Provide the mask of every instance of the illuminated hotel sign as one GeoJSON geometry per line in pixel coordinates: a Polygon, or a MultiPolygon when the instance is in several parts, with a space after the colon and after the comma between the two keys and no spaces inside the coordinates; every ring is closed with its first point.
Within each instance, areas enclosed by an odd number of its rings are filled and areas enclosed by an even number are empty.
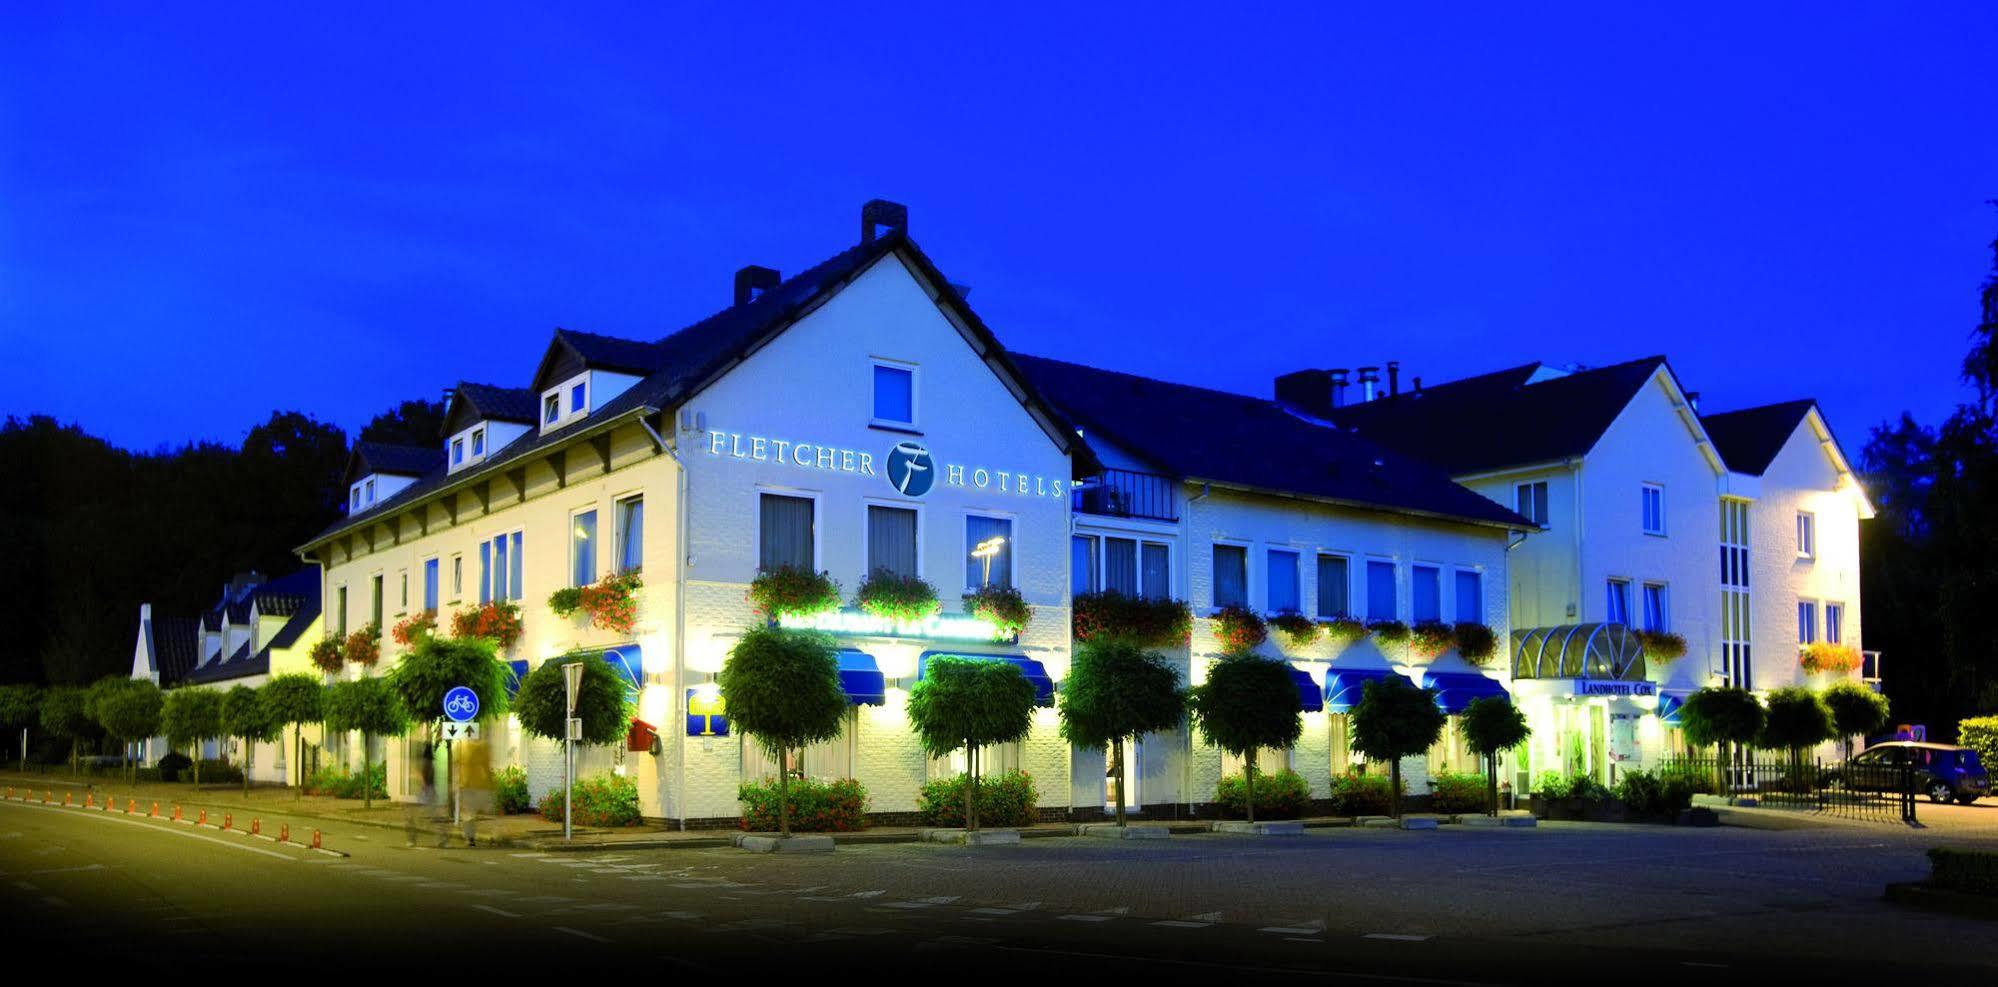
{"type": "Polygon", "coordinates": [[[1068,481],[1058,477],[999,469],[979,465],[937,461],[923,444],[913,441],[898,442],[881,457],[852,448],[715,429],[709,433],[706,450],[710,456],[778,464],[793,468],[868,476],[881,476],[897,491],[909,497],[922,497],[940,482],[945,486],[996,492],[1020,496],[1061,498],[1068,495],[1068,481]]]}
{"type": "Polygon", "coordinates": [[[1639,697],[1656,695],[1656,684],[1646,681],[1628,681],[1577,679],[1575,683],[1575,694],[1579,696],[1639,697]]]}
{"type": "Polygon", "coordinates": [[[779,625],[786,628],[814,630],[844,636],[896,637],[975,642],[988,642],[1005,640],[991,622],[974,617],[958,614],[939,614],[920,621],[902,621],[878,616],[857,610],[841,610],[808,615],[790,615],[779,618],[779,625]]]}

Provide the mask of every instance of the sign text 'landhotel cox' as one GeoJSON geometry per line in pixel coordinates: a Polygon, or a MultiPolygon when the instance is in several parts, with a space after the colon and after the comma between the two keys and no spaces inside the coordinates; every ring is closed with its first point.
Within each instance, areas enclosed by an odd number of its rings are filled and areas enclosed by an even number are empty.
{"type": "Polygon", "coordinates": [[[878,471],[874,454],[844,447],[719,430],[710,431],[706,449],[711,456],[776,463],[797,468],[870,476],[883,475],[893,488],[910,497],[924,496],[940,477],[947,486],[985,490],[1031,497],[1066,497],[1069,488],[1065,480],[1056,477],[956,463],[936,463],[925,445],[911,441],[899,442],[888,451],[878,471]]]}

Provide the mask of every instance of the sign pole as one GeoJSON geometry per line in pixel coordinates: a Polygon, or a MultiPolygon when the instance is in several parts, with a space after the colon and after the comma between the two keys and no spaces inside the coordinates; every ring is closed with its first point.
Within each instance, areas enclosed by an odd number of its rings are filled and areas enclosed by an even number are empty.
{"type": "Polygon", "coordinates": [[[575,717],[580,681],[583,671],[582,662],[572,661],[563,667],[566,691],[565,746],[564,829],[564,841],[572,840],[572,812],[574,769],[574,741],[578,732],[578,722],[575,717]]]}

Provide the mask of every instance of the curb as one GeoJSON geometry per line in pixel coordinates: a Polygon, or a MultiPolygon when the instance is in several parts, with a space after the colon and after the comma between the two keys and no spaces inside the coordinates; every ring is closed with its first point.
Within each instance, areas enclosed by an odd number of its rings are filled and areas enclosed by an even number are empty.
{"type": "MultiPolygon", "coordinates": [[[[101,806],[94,804],[94,800],[81,803],[65,802],[57,803],[50,799],[34,799],[31,793],[15,795],[11,791],[0,800],[55,809],[64,809],[143,820],[150,819],[169,825],[176,824],[265,841],[335,857],[346,858],[352,856],[347,853],[262,834],[260,830],[261,822],[258,817],[251,817],[251,828],[235,827],[232,814],[225,814],[223,824],[207,823],[205,811],[197,820],[163,817],[151,812],[137,812],[137,801],[133,798],[122,811],[115,806],[115,800],[109,799],[101,806]]],[[[175,803],[174,808],[177,812],[181,804],[175,803]]],[[[157,811],[157,802],[152,808],[157,811]]]]}

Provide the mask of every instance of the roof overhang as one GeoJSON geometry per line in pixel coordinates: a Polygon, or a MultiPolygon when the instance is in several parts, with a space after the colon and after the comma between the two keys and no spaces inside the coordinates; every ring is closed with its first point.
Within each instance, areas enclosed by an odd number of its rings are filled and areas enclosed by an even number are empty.
{"type": "Polygon", "coordinates": [[[1814,401],[1806,414],[1805,421],[1812,429],[1813,437],[1838,474],[1837,489],[1841,492],[1851,491],[1860,520],[1870,520],[1877,516],[1877,511],[1831,429],[1814,401]]]}
{"type": "Polygon", "coordinates": [[[1505,522],[1467,517],[1395,506],[1274,489],[1207,477],[1185,477],[1183,482],[1216,488],[1372,512],[1393,514],[1512,532],[1524,532],[1537,529],[1505,522]]]}

